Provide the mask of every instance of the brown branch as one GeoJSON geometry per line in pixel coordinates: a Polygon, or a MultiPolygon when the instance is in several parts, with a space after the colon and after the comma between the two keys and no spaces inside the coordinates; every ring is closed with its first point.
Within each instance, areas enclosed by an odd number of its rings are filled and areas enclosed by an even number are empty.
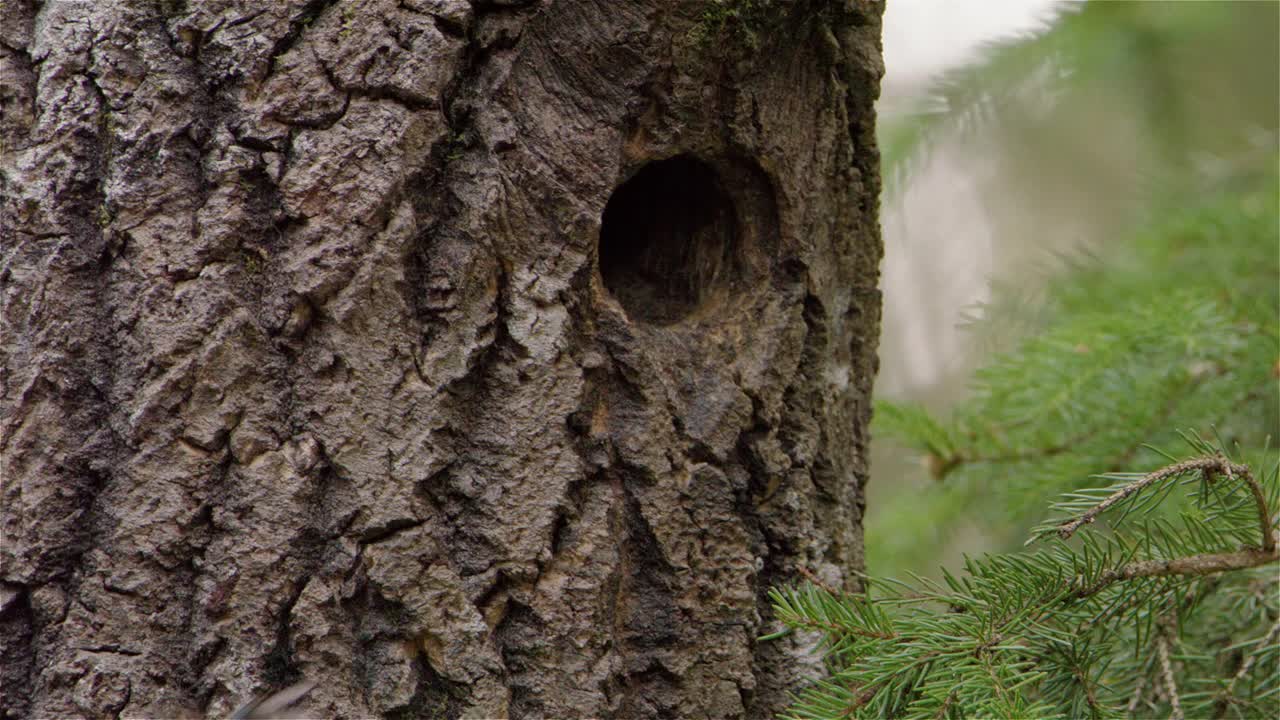
{"type": "Polygon", "coordinates": [[[1194,471],[1204,471],[1221,467],[1221,458],[1199,458],[1167,466],[1152,472],[1115,492],[1077,518],[1061,524],[1058,531],[1063,540],[1069,538],[1083,526],[1094,522],[1099,515],[1115,505],[1156,483],[1194,471]]]}
{"type": "Polygon", "coordinates": [[[1280,553],[1274,549],[1270,552],[1253,549],[1246,549],[1230,553],[1202,554],[1166,560],[1152,560],[1138,561],[1105,572],[1091,585],[1077,591],[1075,597],[1084,598],[1094,595],[1115,583],[1145,577],[1170,576],[1201,576],[1219,572],[1249,569],[1280,560],[1280,553]]]}
{"type": "Polygon", "coordinates": [[[843,719],[854,718],[859,710],[873,699],[878,691],[880,685],[887,681],[889,675],[861,688],[856,687],[853,685],[846,685],[846,689],[853,691],[860,689],[864,690],[860,695],[854,698],[853,702],[846,706],[840,716],[843,719]]]}
{"type": "Polygon", "coordinates": [[[1162,678],[1165,684],[1171,707],[1170,720],[1183,720],[1183,714],[1169,656],[1168,642],[1163,630],[1157,638],[1157,650],[1161,667],[1162,678]]]}
{"type": "Polygon", "coordinates": [[[873,699],[878,691],[878,686],[883,683],[874,683],[871,687],[863,692],[859,697],[855,698],[854,702],[847,707],[842,715],[843,718],[853,718],[859,710],[873,699]]]}
{"type": "MultiPolygon", "coordinates": [[[[1036,459],[1056,456],[1096,437],[1103,428],[1095,428],[1047,447],[1021,452],[1012,452],[1001,436],[1002,431],[1033,423],[1037,418],[1029,417],[1025,419],[1001,425],[987,425],[982,429],[1000,445],[1006,455],[984,456],[966,456],[960,452],[956,452],[945,458],[934,455],[930,455],[930,467],[935,479],[940,480],[949,472],[960,464],[974,462],[987,462],[994,463],[1036,459]]],[[[1168,393],[1159,411],[1145,427],[1146,431],[1166,425],[1179,401],[1187,396],[1190,386],[1201,384],[1202,378],[1188,377],[1185,381],[1168,393]]],[[[1122,466],[1143,446],[1141,442],[1134,442],[1108,463],[1109,467],[1122,466]]],[[[967,434],[970,440],[977,441],[977,432],[970,430],[967,434]]]]}
{"type": "Polygon", "coordinates": [[[1229,698],[1233,693],[1238,682],[1249,673],[1261,653],[1270,647],[1280,633],[1280,621],[1277,621],[1255,649],[1245,660],[1222,693],[1225,698],[1229,698]]]}
{"type": "Polygon", "coordinates": [[[1135,686],[1134,692],[1127,706],[1126,715],[1133,716],[1138,707],[1141,703],[1142,696],[1145,689],[1146,678],[1145,674],[1138,676],[1135,686]]]}
{"type": "MultiPolygon", "coordinates": [[[[1046,447],[1020,451],[1002,447],[1003,454],[984,455],[980,454],[967,454],[959,450],[946,454],[945,456],[931,451],[926,457],[926,464],[931,477],[935,480],[942,481],[953,470],[963,464],[984,463],[994,464],[1018,462],[1053,457],[1064,453],[1095,435],[1097,431],[1091,431],[1046,447]]],[[[1003,447],[1004,442],[997,440],[1003,447]]],[[[971,438],[976,439],[971,432],[971,438]]]]}
{"type": "Polygon", "coordinates": [[[1172,478],[1194,472],[1205,473],[1209,478],[1216,474],[1224,474],[1233,479],[1238,475],[1249,485],[1258,513],[1262,539],[1261,547],[1268,556],[1274,555],[1277,546],[1270,519],[1270,514],[1262,490],[1247,466],[1230,462],[1222,455],[1192,459],[1163,467],[1118,490],[1077,518],[1063,523],[1058,528],[1059,535],[1064,539],[1069,538],[1083,526],[1094,522],[1098,516],[1117,504],[1151,486],[1172,478]]]}
{"type": "Polygon", "coordinates": [[[1270,515],[1262,489],[1247,466],[1229,463],[1224,461],[1224,472],[1229,478],[1234,479],[1234,474],[1238,472],[1242,476],[1249,486],[1258,512],[1260,529],[1263,537],[1262,545],[1263,551],[1272,552],[1276,550],[1276,540],[1274,530],[1271,524],[1270,515]]]}
{"type": "Polygon", "coordinates": [[[954,701],[957,695],[957,690],[952,690],[947,696],[938,711],[934,716],[934,720],[941,720],[946,717],[946,715],[954,701]]]}
{"type": "Polygon", "coordinates": [[[802,566],[797,568],[798,573],[812,584],[825,591],[833,597],[838,598],[846,596],[845,592],[839,591],[820,578],[814,573],[802,566]]]}
{"type": "MultiPolygon", "coordinates": [[[[1193,387],[1202,383],[1205,376],[1188,375],[1184,376],[1184,380],[1167,394],[1157,413],[1151,417],[1136,437],[1144,437],[1152,435],[1159,428],[1163,428],[1169,425],[1174,412],[1182,400],[1189,396],[1193,387]]],[[[1130,443],[1124,451],[1110,461],[1109,468],[1115,470],[1125,467],[1145,444],[1140,441],[1130,443]]]]}
{"type": "Polygon", "coordinates": [[[1072,671],[1077,681],[1085,691],[1086,700],[1091,710],[1097,716],[1103,715],[1102,708],[1097,699],[1094,689],[1085,672],[1077,668],[1072,671]]]}

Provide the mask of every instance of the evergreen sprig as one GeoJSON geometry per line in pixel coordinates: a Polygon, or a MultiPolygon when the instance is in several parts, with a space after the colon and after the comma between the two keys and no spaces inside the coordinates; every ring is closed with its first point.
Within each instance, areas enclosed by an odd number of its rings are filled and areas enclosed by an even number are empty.
{"type": "Polygon", "coordinates": [[[941,581],[917,578],[911,583],[867,579],[865,593],[850,594],[813,582],[771,593],[777,617],[788,631],[819,633],[832,674],[801,693],[788,717],[799,719],[862,717],[887,718],[1038,717],[1272,717],[1280,706],[1280,583],[1276,525],[1280,498],[1280,464],[1260,473],[1197,436],[1186,435],[1194,456],[1142,474],[1106,474],[1107,486],[1070,493],[1052,506],[1052,518],[1037,529],[1026,552],[967,559],[962,574],[944,573],[941,581]]]}

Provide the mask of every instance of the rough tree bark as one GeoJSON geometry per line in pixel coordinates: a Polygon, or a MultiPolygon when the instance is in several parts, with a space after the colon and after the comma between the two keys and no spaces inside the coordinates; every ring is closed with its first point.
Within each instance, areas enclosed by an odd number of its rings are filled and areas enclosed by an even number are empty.
{"type": "Polygon", "coordinates": [[[785,705],[784,689],[814,664],[800,641],[754,642],[770,627],[766,590],[806,569],[839,584],[860,564],[866,428],[879,318],[877,172],[872,103],[878,91],[880,3],[857,0],[542,0],[49,0],[0,3],[3,357],[0,654],[3,717],[224,716],[246,698],[304,677],[319,681],[310,712],[323,717],[764,717],[785,705]]]}

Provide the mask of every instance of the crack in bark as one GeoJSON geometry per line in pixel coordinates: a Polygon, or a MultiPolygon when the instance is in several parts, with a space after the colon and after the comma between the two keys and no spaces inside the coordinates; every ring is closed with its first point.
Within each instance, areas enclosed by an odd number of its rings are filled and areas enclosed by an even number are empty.
{"type": "Polygon", "coordinates": [[[359,541],[361,545],[376,544],[390,539],[405,531],[421,527],[425,524],[425,520],[414,520],[403,519],[391,521],[382,527],[366,530],[359,541]]]}
{"type": "Polygon", "coordinates": [[[338,0],[311,0],[303,8],[289,23],[289,29],[286,34],[275,42],[270,52],[266,70],[263,79],[269,78],[274,74],[275,66],[277,59],[294,47],[309,25],[330,8],[337,4],[338,0]]]}

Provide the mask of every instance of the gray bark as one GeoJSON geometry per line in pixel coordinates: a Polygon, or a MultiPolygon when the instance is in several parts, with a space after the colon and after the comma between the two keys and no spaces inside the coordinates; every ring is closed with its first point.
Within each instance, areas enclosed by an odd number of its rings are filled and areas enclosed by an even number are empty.
{"type": "Polygon", "coordinates": [[[0,194],[3,392],[0,473],[0,717],[224,717],[247,698],[306,678],[317,682],[309,714],[327,717],[764,717],[785,706],[785,691],[814,670],[802,639],[756,643],[772,627],[766,591],[805,570],[846,586],[859,566],[868,404],[879,319],[878,163],[871,105],[879,90],[879,3],[779,1],[721,23],[706,0],[273,0],[3,1],[0,5],[0,194]]]}

